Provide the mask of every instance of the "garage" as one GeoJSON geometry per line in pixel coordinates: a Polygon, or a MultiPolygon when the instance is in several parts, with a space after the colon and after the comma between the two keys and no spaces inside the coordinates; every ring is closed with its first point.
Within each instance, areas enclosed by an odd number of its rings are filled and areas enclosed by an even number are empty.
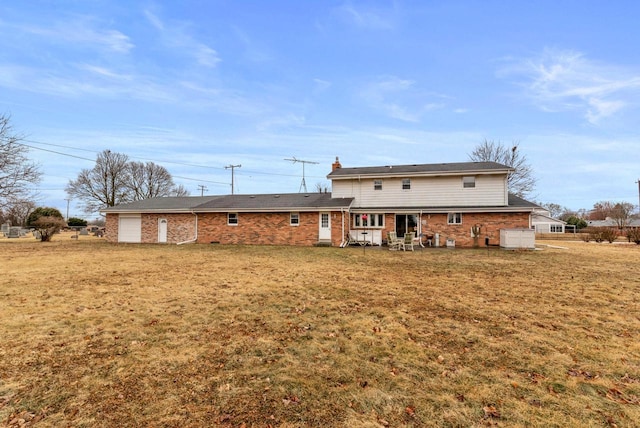
{"type": "Polygon", "coordinates": [[[122,215],[122,213],[119,217],[118,242],[129,243],[141,243],[141,215],[122,215]]]}

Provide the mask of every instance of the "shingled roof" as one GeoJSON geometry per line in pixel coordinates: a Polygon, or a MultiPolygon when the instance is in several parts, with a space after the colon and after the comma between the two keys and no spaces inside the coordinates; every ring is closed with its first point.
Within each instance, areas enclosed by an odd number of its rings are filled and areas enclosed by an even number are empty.
{"type": "Polygon", "coordinates": [[[355,176],[378,177],[398,176],[447,175],[465,173],[469,174],[476,173],[506,173],[514,170],[506,165],[494,162],[462,162],[460,163],[415,164],[409,165],[396,165],[365,167],[337,168],[327,175],[327,178],[332,179],[351,178],[355,176]]]}
{"type": "Polygon", "coordinates": [[[193,197],[164,197],[152,198],[102,209],[102,213],[130,213],[153,212],[175,213],[180,212],[222,212],[235,211],[252,212],[303,211],[313,211],[335,209],[348,209],[354,198],[332,198],[330,193],[285,193],[283,194],[229,195],[193,197]]]}
{"type": "Polygon", "coordinates": [[[229,195],[223,196],[211,199],[193,208],[193,212],[200,212],[225,211],[235,210],[261,212],[268,211],[313,211],[331,209],[348,209],[354,198],[332,198],[331,193],[286,193],[284,194],[229,195]]]}

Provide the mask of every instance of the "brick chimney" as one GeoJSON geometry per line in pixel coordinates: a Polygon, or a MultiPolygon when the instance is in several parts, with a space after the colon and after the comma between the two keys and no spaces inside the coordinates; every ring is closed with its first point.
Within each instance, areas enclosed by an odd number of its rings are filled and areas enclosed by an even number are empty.
{"type": "Polygon", "coordinates": [[[332,172],[336,170],[337,169],[341,168],[341,165],[339,161],[339,159],[336,155],[336,159],[335,161],[332,165],[332,172]]]}

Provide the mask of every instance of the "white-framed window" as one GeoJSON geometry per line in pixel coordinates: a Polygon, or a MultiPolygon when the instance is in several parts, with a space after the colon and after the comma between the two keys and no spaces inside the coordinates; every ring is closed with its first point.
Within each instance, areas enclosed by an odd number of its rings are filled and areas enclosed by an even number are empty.
{"type": "Polygon", "coordinates": [[[550,233],[561,233],[563,232],[563,228],[562,225],[556,224],[551,224],[550,227],[550,233]]]}
{"type": "Polygon", "coordinates": [[[411,189],[411,179],[407,178],[402,180],[402,188],[403,190],[407,190],[411,189]]]}
{"type": "Polygon", "coordinates": [[[382,190],[382,186],[383,182],[381,179],[376,179],[378,180],[374,180],[374,190],[382,190]]]}
{"type": "Polygon", "coordinates": [[[463,176],[462,178],[463,188],[475,188],[476,186],[476,177],[474,176],[463,176]]]}
{"type": "Polygon", "coordinates": [[[290,225],[293,226],[298,226],[300,221],[299,214],[300,213],[294,212],[296,213],[292,212],[291,214],[290,212],[290,225]]]}
{"type": "Polygon", "coordinates": [[[228,213],[227,217],[228,223],[228,225],[233,226],[237,226],[238,224],[238,214],[236,213],[228,213]]]}
{"type": "Polygon", "coordinates": [[[448,224],[462,224],[462,214],[460,213],[448,213],[448,224]]]}
{"type": "Polygon", "coordinates": [[[361,214],[354,214],[354,227],[363,227],[380,228],[384,227],[384,214],[371,213],[365,213],[361,214]]]}

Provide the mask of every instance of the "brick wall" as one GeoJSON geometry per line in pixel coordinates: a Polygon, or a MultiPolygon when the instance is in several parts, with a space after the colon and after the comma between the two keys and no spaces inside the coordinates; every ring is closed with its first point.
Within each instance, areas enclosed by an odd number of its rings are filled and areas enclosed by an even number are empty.
{"type": "Polygon", "coordinates": [[[105,237],[106,241],[113,243],[118,243],[118,236],[119,214],[107,214],[105,221],[105,237]]]}
{"type": "Polygon", "coordinates": [[[143,243],[158,243],[158,225],[160,219],[167,219],[167,243],[173,244],[190,240],[195,239],[195,215],[191,214],[142,214],[141,219],[142,231],[141,238],[143,243]]]}
{"type": "MultiPolygon", "coordinates": [[[[319,226],[319,212],[299,212],[299,226],[290,226],[290,212],[280,213],[238,213],[238,225],[227,225],[227,213],[206,213],[198,215],[198,242],[203,243],[215,242],[223,244],[291,245],[298,246],[312,246],[318,244],[319,226]]],[[[342,240],[341,213],[333,211],[330,215],[332,226],[331,245],[338,246],[342,240]]]]}
{"type": "MultiPolygon", "coordinates": [[[[319,212],[299,213],[299,226],[290,226],[290,212],[281,213],[238,213],[238,225],[234,226],[227,225],[227,213],[207,213],[198,215],[198,243],[204,243],[278,245],[312,246],[318,244],[319,224],[319,212]]],[[[470,247],[475,244],[471,234],[471,227],[477,224],[482,228],[477,244],[485,247],[485,238],[489,236],[490,244],[495,245],[499,244],[501,229],[522,228],[529,228],[529,213],[462,213],[462,224],[454,225],[447,224],[447,214],[422,214],[422,230],[425,235],[440,234],[440,245],[444,247],[447,239],[454,239],[458,247],[470,247]]],[[[141,219],[142,223],[142,243],[158,243],[158,219],[163,218],[167,219],[167,242],[173,244],[194,239],[195,219],[194,214],[143,214],[141,219]]],[[[342,212],[331,212],[331,246],[338,246],[342,241],[342,212]]],[[[106,239],[110,242],[118,242],[118,214],[106,214],[106,239]]],[[[387,231],[395,231],[395,214],[387,213],[385,217],[385,226],[382,239],[386,239],[387,231]]],[[[344,214],[345,232],[349,230],[350,221],[349,214],[344,214]]]]}
{"type": "Polygon", "coordinates": [[[445,214],[432,214],[430,218],[427,216],[423,215],[422,219],[427,221],[427,225],[423,227],[423,234],[440,234],[440,245],[445,246],[447,239],[455,239],[455,246],[466,247],[470,247],[474,246],[474,240],[471,235],[471,228],[475,225],[480,225],[480,235],[477,243],[481,246],[485,246],[485,238],[488,237],[491,245],[497,245],[500,241],[500,229],[525,228],[529,228],[529,213],[462,213],[462,224],[447,224],[448,216],[445,214]]]}
{"type": "MultiPolygon", "coordinates": [[[[423,214],[421,218],[423,235],[440,235],[440,245],[445,247],[447,239],[454,239],[457,247],[474,247],[474,240],[471,235],[471,226],[480,225],[480,234],[477,244],[485,247],[485,238],[489,237],[490,245],[498,245],[500,240],[500,229],[529,228],[529,213],[462,213],[462,224],[448,224],[448,214],[423,214]]],[[[383,240],[389,231],[395,231],[395,214],[386,213],[385,218],[385,227],[383,231],[383,240]]]]}

